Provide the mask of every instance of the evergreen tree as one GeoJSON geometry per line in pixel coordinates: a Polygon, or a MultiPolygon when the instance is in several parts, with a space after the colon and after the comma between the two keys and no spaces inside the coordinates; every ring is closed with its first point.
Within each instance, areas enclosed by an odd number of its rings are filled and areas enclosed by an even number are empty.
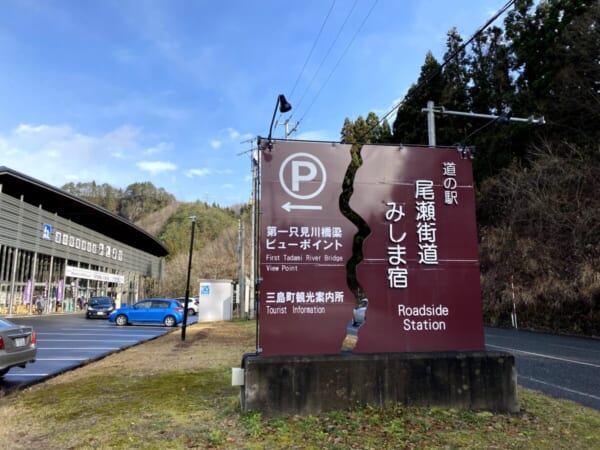
{"type": "Polygon", "coordinates": [[[404,101],[398,110],[393,126],[393,142],[407,144],[421,144],[426,145],[428,142],[426,115],[420,111],[426,106],[428,101],[439,102],[443,88],[443,79],[439,76],[440,70],[440,65],[431,52],[428,52],[417,83],[412,85],[407,94],[404,101]]]}
{"type": "Polygon", "coordinates": [[[508,48],[504,39],[503,31],[497,27],[492,27],[485,31],[475,39],[471,47],[471,56],[469,60],[469,77],[471,81],[468,94],[470,99],[470,109],[475,112],[493,114],[501,114],[514,104],[515,87],[510,74],[511,66],[508,48]]]}
{"type": "Polygon", "coordinates": [[[354,134],[354,122],[352,121],[348,118],[344,119],[344,123],[343,127],[341,131],[341,140],[340,138],[341,143],[352,143],[356,142],[356,140],[354,134]]]}
{"type": "MultiPolygon", "coordinates": [[[[463,41],[456,29],[452,28],[447,35],[447,50],[444,56],[444,61],[448,61],[444,67],[441,76],[442,84],[440,98],[435,102],[449,110],[462,111],[469,111],[468,85],[468,64],[466,50],[462,47],[463,41]]],[[[452,145],[461,141],[468,132],[469,121],[465,117],[452,115],[436,117],[436,137],[437,145],[452,145]]]]}
{"type": "Polygon", "coordinates": [[[386,120],[385,119],[381,125],[380,137],[379,142],[383,144],[388,144],[392,142],[392,133],[390,125],[388,121],[386,120]]]}
{"type": "Polygon", "coordinates": [[[589,115],[589,106],[597,112],[600,39],[599,5],[597,0],[556,0],[540,2],[532,13],[533,0],[520,0],[515,5],[515,9],[508,14],[505,23],[506,34],[511,43],[513,62],[511,69],[517,76],[519,110],[526,115],[544,114],[547,124],[543,129],[545,136],[553,136],[563,140],[571,140],[580,144],[587,144],[597,140],[599,127],[598,114],[589,115]],[[587,106],[581,110],[581,103],[587,106]]]}
{"type": "Polygon", "coordinates": [[[348,118],[345,119],[343,127],[341,131],[341,143],[391,143],[391,131],[390,126],[387,120],[380,124],[380,120],[376,113],[369,112],[366,120],[359,116],[354,122],[348,118]]]}
{"type": "Polygon", "coordinates": [[[369,125],[362,116],[359,116],[354,123],[353,132],[355,138],[355,142],[360,143],[364,143],[368,140],[369,132],[369,125]]]}
{"type": "Polygon", "coordinates": [[[381,127],[379,124],[379,119],[377,115],[373,112],[369,112],[365,121],[367,130],[363,142],[372,144],[381,142],[381,127]]]}
{"type": "MultiPolygon", "coordinates": [[[[496,26],[488,29],[476,38],[471,47],[471,54],[469,60],[469,77],[471,82],[468,90],[472,111],[483,114],[501,115],[513,111],[515,102],[515,87],[510,74],[510,52],[501,29],[496,26]]],[[[494,123],[489,119],[471,119],[471,129],[469,139],[463,144],[475,147],[478,156],[474,162],[475,178],[478,182],[495,174],[515,160],[519,161],[523,159],[527,145],[531,137],[531,126],[501,121],[494,123]]],[[[515,112],[520,115],[520,110],[515,112]]]]}

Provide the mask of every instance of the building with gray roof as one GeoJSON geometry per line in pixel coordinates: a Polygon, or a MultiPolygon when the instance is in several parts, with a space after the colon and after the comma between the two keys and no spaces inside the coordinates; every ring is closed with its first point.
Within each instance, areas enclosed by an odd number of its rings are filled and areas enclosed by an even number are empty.
{"type": "Polygon", "coordinates": [[[36,313],[36,305],[41,305],[41,312],[75,312],[82,300],[99,295],[111,296],[117,304],[132,303],[148,294],[149,290],[162,278],[167,250],[157,239],[127,220],[97,205],[6,167],[0,166],[0,315],[36,313]]]}

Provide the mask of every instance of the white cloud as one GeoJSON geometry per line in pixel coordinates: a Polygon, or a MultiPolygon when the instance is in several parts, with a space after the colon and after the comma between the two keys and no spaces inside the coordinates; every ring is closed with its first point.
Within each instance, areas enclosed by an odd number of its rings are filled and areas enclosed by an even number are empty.
{"type": "Polygon", "coordinates": [[[209,169],[205,168],[201,169],[191,169],[186,172],[186,176],[190,178],[197,176],[201,177],[204,176],[211,174],[213,172],[209,169]]]}
{"type": "Polygon", "coordinates": [[[221,129],[218,134],[223,134],[227,135],[229,139],[234,140],[238,139],[240,137],[240,133],[235,129],[231,127],[227,127],[229,128],[221,129]]]}
{"type": "Polygon", "coordinates": [[[144,154],[149,155],[159,154],[162,153],[170,151],[174,148],[172,143],[165,142],[161,142],[156,145],[145,149],[144,154]]]}
{"type": "Polygon", "coordinates": [[[27,124],[19,124],[14,131],[15,135],[24,137],[41,136],[47,138],[51,137],[58,138],[72,133],[72,130],[67,126],[58,126],[38,125],[38,126],[27,124]]]}
{"type": "Polygon", "coordinates": [[[217,140],[211,140],[210,144],[212,148],[217,149],[221,147],[222,143],[221,141],[217,140]]]}
{"type": "Polygon", "coordinates": [[[154,175],[165,172],[172,171],[176,169],[176,165],[170,162],[160,161],[141,161],[135,164],[140,169],[154,175]]]}
{"type": "Polygon", "coordinates": [[[24,123],[7,132],[0,131],[0,161],[6,166],[58,187],[69,181],[95,181],[121,187],[135,181],[137,176],[127,162],[139,158],[141,149],[140,141],[142,137],[138,128],[127,125],[117,127],[106,133],[95,136],[81,133],[67,125],[30,124],[24,123]],[[115,159],[120,161],[115,165],[115,159]]]}

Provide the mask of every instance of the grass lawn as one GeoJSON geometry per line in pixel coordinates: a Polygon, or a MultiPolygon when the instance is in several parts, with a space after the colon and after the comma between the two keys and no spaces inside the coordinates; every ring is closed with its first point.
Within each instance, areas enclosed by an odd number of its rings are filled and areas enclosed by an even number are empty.
{"type": "Polygon", "coordinates": [[[416,408],[393,404],[383,408],[365,407],[354,410],[326,413],[316,416],[269,419],[255,413],[241,414],[239,406],[239,388],[231,387],[231,367],[239,367],[243,353],[255,351],[255,322],[239,321],[192,325],[187,328],[186,341],[182,343],[178,331],[110,356],[21,391],[0,398],[0,448],[5,449],[260,449],[448,449],[460,448],[481,449],[600,449],[600,412],[566,401],[559,401],[527,389],[519,389],[521,412],[517,414],[500,414],[437,408],[416,408]]]}

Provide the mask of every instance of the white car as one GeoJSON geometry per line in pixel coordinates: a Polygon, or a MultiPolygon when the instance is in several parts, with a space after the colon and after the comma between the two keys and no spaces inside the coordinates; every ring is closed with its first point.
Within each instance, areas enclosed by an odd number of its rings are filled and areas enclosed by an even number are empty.
{"type": "MultiPolygon", "coordinates": [[[[199,308],[199,300],[198,296],[193,296],[195,297],[190,296],[188,299],[188,315],[194,315],[198,314],[199,308]]],[[[179,297],[175,299],[180,302],[182,306],[185,306],[185,297],[179,297]]]]}
{"type": "Polygon", "coordinates": [[[359,301],[358,306],[353,310],[353,314],[352,325],[356,327],[363,323],[366,318],[366,312],[368,305],[368,298],[364,298],[359,301]]]}

